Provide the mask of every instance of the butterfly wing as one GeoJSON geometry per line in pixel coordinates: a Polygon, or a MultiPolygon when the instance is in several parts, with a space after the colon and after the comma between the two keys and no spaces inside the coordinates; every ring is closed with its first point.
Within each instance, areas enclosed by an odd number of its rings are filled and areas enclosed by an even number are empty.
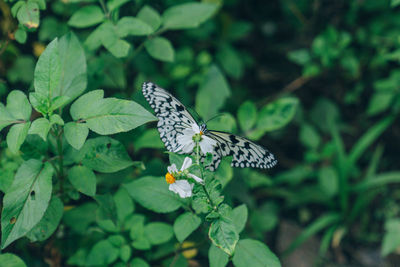
{"type": "Polygon", "coordinates": [[[277,161],[272,153],[271,153],[266,149],[256,144],[245,138],[228,133],[216,131],[209,130],[204,134],[217,141],[217,145],[213,153],[213,161],[210,165],[209,170],[215,170],[218,166],[222,157],[227,156],[233,156],[233,159],[230,166],[245,168],[243,167],[263,168],[265,169],[274,167],[277,163],[277,161]]]}
{"type": "Polygon", "coordinates": [[[160,136],[168,151],[174,152],[179,147],[176,139],[178,135],[182,134],[182,131],[187,128],[191,128],[193,124],[197,124],[195,120],[187,110],[184,105],[167,91],[150,82],[145,82],[142,87],[143,95],[155,112],[156,115],[159,120],[157,126],[160,136]]]}

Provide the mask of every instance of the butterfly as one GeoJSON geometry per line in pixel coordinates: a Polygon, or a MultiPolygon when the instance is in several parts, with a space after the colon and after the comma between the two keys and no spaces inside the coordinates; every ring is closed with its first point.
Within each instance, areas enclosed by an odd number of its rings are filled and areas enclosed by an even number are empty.
{"type": "MultiPolygon", "coordinates": [[[[159,120],[157,126],[162,141],[165,145],[168,151],[175,152],[179,146],[177,139],[178,136],[182,135],[184,130],[191,128],[195,124],[201,130],[204,135],[216,141],[215,147],[213,148],[211,164],[206,167],[212,171],[217,169],[223,156],[234,156],[230,166],[236,167],[273,168],[277,163],[277,161],[272,153],[260,146],[245,138],[229,133],[207,129],[206,124],[199,125],[183,104],[172,95],[164,89],[151,82],[145,82],[142,87],[143,95],[150,105],[159,120]]],[[[202,154],[202,161],[206,157],[202,154]]]]}

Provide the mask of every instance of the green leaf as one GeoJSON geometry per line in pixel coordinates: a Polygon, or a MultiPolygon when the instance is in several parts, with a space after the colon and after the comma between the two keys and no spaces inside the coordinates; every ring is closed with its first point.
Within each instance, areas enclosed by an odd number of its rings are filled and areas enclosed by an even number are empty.
{"type": "Polygon", "coordinates": [[[85,53],[83,48],[75,34],[70,32],[60,38],[58,46],[59,48],[59,55],[61,66],[61,75],[59,85],[54,92],[55,96],[65,96],[69,97],[68,102],[72,101],[74,99],[83,93],[86,88],[87,84],[87,70],[85,53]]]}
{"type": "Polygon", "coordinates": [[[18,170],[16,174],[12,185],[7,192],[3,200],[3,207],[1,219],[1,227],[2,231],[1,248],[3,249],[15,240],[27,234],[42,218],[48,206],[51,197],[52,187],[52,181],[53,169],[48,161],[44,164],[38,160],[31,159],[23,163],[18,170]]]}
{"type": "Polygon", "coordinates": [[[210,239],[214,245],[221,249],[229,255],[232,255],[235,250],[236,245],[239,240],[239,235],[233,222],[229,217],[222,216],[221,217],[213,221],[211,224],[208,235],[210,239]]]}
{"type": "Polygon", "coordinates": [[[259,241],[250,239],[245,239],[239,241],[234,255],[232,260],[234,265],[238,267],[246,267],[250,266],[255,267],[262,267],[266,266],[271,267],[277,267],[281,266],[278,258],[266,245],[259,241]]]}
{"type": "Polygon", "coordinates": [[[120,142],[109,137],[100,137],[96,138],[87,140],[87,141],[79,152],[79,157],[81,160],[82,164],[96,171],[106,173],[110,173],[119,171],[133,165],[133,163],[130,158],[125,149],[125,148],[120,142]]]}
{"type": "Polygon", "coordinates": [[[348,158],[351,163],[355,163],[362,156],[365,151],[383,132],[391,125],[395,118],[394,116],[389,116],[384,118],[377,123],[373,126],[360,138],[358,140],[351,150],[348,158]]]}
{"type": "Polygon", "coordinates": [[[130,258],[132,254],[132,250],[130,246],[129,245],[125,245],[120,248],[120,255],[119,255],[122,261],[127,262],[130,258]]]}
{"type": "Polygon", "coordinates": [[[201,83],[196,95],[196,109],[200,116],[201,116],[205,119],[208,119],[216,115],[221,107],[223,106],[226,100],[231,94],[230,89],[226,80],[219,68],[215,65],[211,65],[207,73],[201,83]]]}
{"type": "MultiPolygon", "coordinates": [[[[7,97],[7,104],[6,108],[8,112],[13,118],[15,120],[20,120],[29,121],[31,115],[32,109],[30,104],[25,94],[22,92],[18,90],[12,90],[7,97]]],[[[7,115],[7,113],[5,117],[9,117],[7,115]]]]}
{"type": "Polygon", "coordinates": [[[60,116],[61,115],[56,114],[52,114],[54,115],[51,115],[50,120],[51,125],[56,124],[62,126],[64,125],[64,121],[63,120],[60,116]]]}
{"type": "Polygon", "coordinates": [[[115,261],[118,257],[119,253],[119,249],[115,247],[107,240],[101,240],[92,247],[91,251],[90,251],[86,261],[86,265],[90,266],[97,265],[109,265],[115,261]]]}
{"type": "Polygon", "coordinates": [[[138,18],[152,27],[153,31],[155,31],[160,27],[161,23],[161,19],[160,15],[156,10],[151,7],[147,5],[144,5],[140,10],[137,15],[137,19],[138,18]]]}
{"type": "Polygon", "coordinates": [[[305,49],[298,49],[300,50],[289,51],[287,55],[289,60],[299,65],[304,65],[308,64],[311,60],[311,56],[309,50],[305,49]]]}
{"type": "MultiPolygon", "coordinates": [[[[61,76],[61,64],[59,52],[59,45],[57,37],[49,44],[39,58],[38,62],[37,62],[34,74],[34,82],[35,92],[43,98],[48,99],[48,107],[50,107],[50,102],[55,95],[60,82],[61,76]]],[[[34,105],[35,109],[37,107],[34,105]]]]}
{"type": "Polygon", "coordinates": [[[57,196],[53,196],[46,211],[43,216],[39,223],[34,226],[26,236],[30,239],[31,242],[43,241],[49,238],[54,232],[57,228],[61,220],[63,214],[64,206],[61,200],[57,196]]]}
{"type": "Polygon", "coordinates": [[[160,135],[157,129],[153,128],[153,129],[146,130],[143,134],[136,139],[134,141],[134,147],[136,151],[138,151],[143,148],[164,148],[164,144],[162,142],[160,138],[160,135]]]}
{"type": "Polygon", "coordinates": [[[153,222],[146,225],[145,224],[144,231],[145,235],[152,245],[159,245],[169,241],[173,236],[173,227],[168,224],[161,222],[153,222]]]}
{"type": "Polygon", "coordinates": [[[133,267],[148,267],[150,266],[147,262],[140,258],[135,258],[131,261],[130,266],[133,267]]]}
{"type": "Polygon", "coordinates": [[[102,10],[99,6],[95,5],[89,5],[81,8],[75,12],[69,20],[68,23],[69,26],[80,28],[84,28],[88,27],[93,26],[102,22],[105,18],[104,14],[102,10]]]}
{"type": "Polygon", "coordinates": [[[69,144],[74,148],[78,150],[83,146],[89,133],[89,129],[85,123],[69,122],[65,125],[64,129],[65,137],[69,144]]]}
{"type": "Polygon", "coordinates": [[[174,6],[169,8],[163,13],[162,17],[163,27],[169,29],[175,29],[173,30],[182,29],[195,28],[210,18],[217,10],[218,6],[210,3],[205,3],[192,2],[174,6]]]}
{"type": "Polygon", "coordinates": [[[106,193],[108,194],[100,195],[96,195],[94,198],[99,205],[99,209],[97,211],[97,216],[99,220],[108,220],[112,221],[116,226],[117,222],[117,213],[116,206],[114,200],[114,198],[110,195],[112,194],[106,193]]]}
{"type": "Polygon", "coordinates": [[[131,216],[130,218],[132,222],[130,229],[130,236],[132,240],[135,240],[140,238],[144,236],[144,228],[145,218],[143,215],[137,214],[133,214],[132,218],[131,216]]]}
{"type": "Polygon", "coordinates": [[[18,10],[24,5],[27,3],[24,1],[19,1],[13,5],[11,9],[11,13],[13,17],[16,17],[17,15],[18,10]]]}
{"type": "Polygon", "coordinates": [[[208,256],[210,265],[210,267],[224,267],[228,264],[229,260],[229,255],[227,254],[222,250],[215,246],[216,245],[211,244],[210,248],[208,252],[208,256]]]}
{"type": "Polygon", "coordinates": [[[111,0],[107,1],[107,7],[109,11],[110,12],[111,12],[120,7],[126,3],[130,1],[131,0],[111,0]]]}
{"type": "Polygon", "coordinates": [[[236,79],[240,79],[243,75],[244,69],[244,65],[242,59],[240,55],[234,48],[229,45],[223,45],[218,52],[216,57],[225,73],[232,77],[236,79]]]}
{"type": "Polygon", "coordinates": [[[22,5],[18,8],[17,17],[19,23],[23,25],[29,29],[34,29],[38,28],[39,24],[39,6],[36,2],[30,1],[28,1],[22,5]]]}
{"type": "Polygon", "coordinates": [[[28,134],[37,134],[45,141],[47,140],[47,136],[49,131],[51,127],[50,121],[45,118],[39,118],[32,122],[32,123],[29,129],[28,134]]]}
{"type": "Polygon", "coordinates": [[[385,222],[385,233],[382,244],[381,253],[384,258],[386,256],[397,249],[400,245],[400,237],[399,239],[400,231],[400,220],[397,218],[392,218],[385,222]]]}
{"type": "Polygon", "coordinates": [[[370,99],[369,104],[367,110],[367,114],[372,116],[382,112],[388,109],[391,105],[396,96],[396,94],[392,92],[375,92],[370,99]]]}
{"type": "Polygon", "coordinates": [[[290,122],[295,115],[298,103],[298,99],[291,97],[284,97],[286,98],[281,98],[263,107],[260,112],[257,123],[257,127],[265,131],[273,131],[279,129],[283,127],[290,122]]]}
{"type": "Polygon", "coordinates": [[[116,207],[117,214],[118,220],[119,222],[123,223],[128,216],[128,215],[132,214],[135,208],[134,203],[132,199],[129,195],[126,189],[122,187],[121,186],[117,192],[116,192],[114,196],[114,200],[116,207]]]}
{"type": "Polygon", "coordinates": [[[231,215],[233,223],[234,222],[236,229],[238,233],[241,233],[245,227],[247,220],[248,214],[248,210],[246,205],[244,204],[241,205],[233,209],[231,215]]]}
{"type": "Polygon", "coordinates": [[[333,167],[329,166],[327,166],[321,168],[318,173],[319,186],[320,186],[322,191],[327,197],[331,197],[338,193],[339,183],[339,179],[338,175],[336,171],[333,167]]]}
{"type": "Polygon", "coordinates": [[[175,221],[173,227],[175,235],[180,243],[181,243],[194,231],[199,227],[201,223],[201,219],[197,216],[194,214],[190,212],[186,212],[178,217],[175,221]]]}
{"type": "Polygon", "coordinates": [[[168,185],[162,177],[154,177],[149,176],[140,178],[130,183],[124,185],[131,197],[145,208],[152,210],[156,212],[165,213],[174,211],[178,209],[181,205],[179,198],[172,192],[168,190],[168,185]]]}
{"type": "Polygon", "coordinates": [[[16,255],[9,253],[3,253],[5,254],[0,254],[0,267],[26,267],[26,265],[22,259],[21,259],[16,255]]]}
{"type": "Polygon", "coordinates": [[[26,123],[21,123],[13,125],[10,129],[8,133],[6,138],[8,147],[11,151],[12,153],[16,153],[19,151],[20,147],[23,143],[24,142],[29,130],[30,124],[30,122],[26,123]]]}
{"type": "Polygon", "coordinates": [[[237,115],[239,123],[240,126],[243,131],[247,131],[251,129],[255,124],[257,120],[257,109],[254,103],[250,101],[246,101],[239,107],[237,115]]]}
{"type": "Polygon", "coordinates": [[[65,212],[63,219],[64,223],[68,226],[74,231],[80,234],[85,234],[88,227],[91,223],[95,222],[96,218],[96,214],[97,204],[93,202],[87,202],[83,204],[75,207],[65,212]],[[79,221],[79,223],[75,222],[79,221]]]}
{"type": "Polygon", "coordinates": [[[23,29],[19,27],[16,31],[14,35],[15,36],[15,40],[20,43],[23,44],[26,42],[27,38],[27,32],[23,29]]]}
{"type": "Polygon", "coordinates": [[[391,0],[391,7],[398,7],[396,6],[400,5],[400,0],[391,0]]]}
{"type": "Polygon", "coordinates": [[[321,143],[321,139],[320,136],[315,128],[309,124],[306,124],[306,123],[301,126],[300,135],[300,139],[303,145],[307,146],[307,147],[316,149],[320,144],[321,143]]]}
{"type": "Polygon", "coordinates": [[[84,120],[89,129],[101,135],[106,135],[129,131],[147,122],[156,120],[155,117],[140,105],[133,101],[111,98],[103,98],[104,94],[103,90],[94,90],[82,96],[73,103],[70,110],[71,115],[74,120],[84,120]]]}
{"type": "Polygon", "coordinates": [[[94,196],[96,193],[96,177],[93,171],[90,169],[86,167],[81,165],[79,165],[72,167],[68,172],[68,178],[72,185],[80,192],[86,195],[90,196],[94,196]]]}
{"type": "Polygon", "coordinates": [[[145,44],[146,51],[154,58],[162,61],[166,61],[170,62],[174,61],[175,55],[174,49],[170,41],[163,37],[155,37],[146,41],[145,44]]]}
{"type": "Polygon", "coordinates": [[[376,188],[380,186],[384,186],[393,183],[399,183],[400,181],[400,172],[396,171],[392,171],[394,172],[388,172],[376,175],[370,178],[371,179],[364,180],[353,187],[353,190],[360,191],[364,191],[370,189],[376,188]]]}
{"type": "Polygon", "coordinates": [[[154,31],[151,26],[139,19],[134,17],[125,16],[119,20],[116,26],[116,28],[118,36],[122,38],[130,35],[135,36],[149,35],[150,34],[154,31]]]}

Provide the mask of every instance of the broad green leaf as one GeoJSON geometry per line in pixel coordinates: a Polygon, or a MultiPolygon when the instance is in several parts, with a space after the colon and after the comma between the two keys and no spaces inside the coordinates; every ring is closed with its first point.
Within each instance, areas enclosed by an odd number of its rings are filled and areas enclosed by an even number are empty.
{"type": "Polygon", "coordinates": [[[143,235],[144,237],[144,230],[145,216],[143,215],[137,214],[133,214],[130,218],[132,222],[130,229],[130,236],[132,240],[135,240],[141,238],[143,235]]]}
{"type": "Polygon", "coordinates": [[[173,227],[168,224],[161,222],[152,222],[146,225],[145,224],[144,231],[145,235],[152,245],[159,245],[169,241],[173,236],[173,227]]]}
{"type": "Polygon", "coordinates": [[[33,242],[39,241],[43,241],[50,237],[54,232],[57,228],[61,220],[63,213],[64,206],[61,200],[57,196],[53,196],[46,211],[43,216],[39,223],[34,226],[26,236],[33,242]]]}
{"type": "Polygon", "coordinates": [[[13,17],[16,17],[17,15],[18,10],[24,5],[27,3],[24,1],[19,1],[13,5],[11,9],[11,13],[13,17]]]}
{"type": "Polygon", "coordinates": [[[3,207],[1,219],[2,238],[1,243],[2,250],[15,240],[27,234],[42,218],[48,206],[51,197],[53,168],[47,161],[45,164],[38,160],[31,159],[23,163],[18,170],[16,174],[12,185],[7,192],[3,200],[3,207]]]}
{"type": "Polygon", "coordinates": [[[47,140],[47,136],[49,131],[51,127],[50,121],[45,118],[39,118],[32,122],[32,123],[29,129],[28,134],[37,134],[45,141],[47,140]]]}
{"type": "Polygon", "coordinates": [[[163,177],[154,177],[148,176],[146,177],[140,178],[134,181],[124,185],[131,197],[145,208],[152,210],[156,212],[165,213],[174,211],[178,209],[181,205],[178,195],[177,197],[173,192],[169,191],[168,186],[163,177]]]}
{"type": "Polygon", "coordinates": [[[231,95],[230,89],[226,80],[219,68],[215,65],[211,65],[207,73],[201,83],[196,95],[196,111],[205,119],[209,119],[217,114],[220,108],[222,108],[225,103],[226,99],[231,95]]]}
{"type": "Polygon", "coordinates": [[[127,56],[131,47],[131,45],[126,41],[121,39],[117,39],[113,40],[114,39],[107,39],[106,37],[102,37],[102,42],[105,48],[113,55],[118,58],[122,58],[127,56]]]}
{"type": "Polygon", "coordinates": [[[125,240],[124,236],[120,235],[113,235],[107,238],[109,239],[106,240],[110,241],[111,244],[117,247],[120,247],[124,245],[125,243],[126,245],[126,238],[125,240]]]}
{"type": "MultiPolygon", "coordinates": [[[[34,74],[34,83],[35,91],[40,97],[44,98],[48,100],[48,106],[50,109],[50,104],[53,97],[57,96],[56,91],[59,85],[62,73],[61,68],[61,64],[59,50],[59,44],[58,39],[54,39],[46,48],[39,58],[38,62],[37,62],[34,74]]],[[[34,107],[36,108],[33,102],[34,107]]],[[[31,100],[32,103],[32,97],[31,100]]]]}
{"type": "Polygon", "coordinates": [[[180,243],[181,243],[194,231],[199,227],[201,223],[201,219],[196,215],[190,212],[186,212],[178,217],[175,221],[173,227],[175,235],[180,243]]]}
{"type": "Polygon", "coordinates": [[[117,222],[117,211],[114,199],[111,195],[112,194],[106,193],[108,194],[100,195],[96,195],[94,198],[99,205],[99,207],[97,211],[97,214],[98,220],[111,220],[116,226],[117,222]]]}
{"type": "Polygon", "coordinates": [[[216,57],[222,68],[225,72],[228,75],[236,79],[240,79],[243,75],[244,69],[244,65],[241,57],[239,53],[232,47],[228,45],[223,45],[219,50],[216,57]]]}
{"type": "Polygon", "coordinates": [[[235,225],[231,219],[227,217],[221,216],[221,217],[213,221],[211,224],[208,235],[210,239],[214,245],[221,249],[229,255],[232,255],[235,250],[236,245],[239,240],[239,235],[236,229],[235,225]]]}
{"type": "Polygon", "coordinates": [[[160,27],[161,23],[161,19],[160,15],[156,10],[151,7],[147,5],[144,5],[140,10],[137,15],[137,19],[138,18],[152,27],[153,31],[155,31],[160,27]]]}
{"type": "Polygon", "coordinates": [[[76,11],[68,21],[68,25],[79,28],[84,28],[88,27],[93,26],[102,22],[105,18],[104,14],[102,10],[99,6],[95,5],[89,5],[83,7],[76,11]]]}
{"type": "Polygon", "coordinates": [[[232,210],[231,216],[236,228],[237,232],[240,233],[242,232],[245,227],[247,221],[248,213],[247,205],[243,204],[239,206],[238,206],[232,210]]]}
{"type": "Polygon", "coordinates": [[[135,258],[131,261],[130,266],[133,267],[150,267],[150,266],[147,262],[140,258],[135,258]]]}
{"type": "Polygon", "coordinates": [[[114,262],[118,257],[119,253],[119,249],[115,247],[107,240],[101,240],[92,247],[91,251],[90,251],[86,261],[86,265],[90,266],[97,265],[105,265],[107,266],[114,262]]]}
{"type": "Polygon", "coordinates": [[[19,7],[17,14],[17,18],[19,22],[19,23],[23,25],[29,29],[34,29],[38,28],[39,24],[39,6],[36,2],[30,1],[28,1],[19,7]]]}
{"type": "Polygon", "coordinates": [[[19,27],[16,31],[14,37],[15,35],[15,40],[20,43],[23,44],[26,42],[27,38],[27,32],[23,29],[19,27]]]}
{"type": "Polygon", "coordinates": [[[216,11],[218,7],[217,5],[209,3],[190,2],[183,4],[174,6],[169,8],[163,13],[162,17],[163,27],[169,29],[175,29],[173,30],[182,29],[195,28],[210,18],[216,11]]]}
{"type": "Polygon", "coordinates": [[[237,115],[239,124],[241,128],[243,131],[247,131],[251,129],[255,124],[257,120],[257,109],[254,103],[250,101],[246,101],[239,107],[237,115]]]}
{"type": "Polygon", "coordinates": [[[257,127],[265,131],[273,131],[279,129],[283,127],[291,121],[295,114],[297,109],[298,102],[298,98],[289,97],[281,98],[263,107],[259,113],[257,124],[257,127]]]}
{"type": "Polygon", "coordinates": [[[86,167],[81,165],[79,165],[72,167],[68,172],[68,178],[72,185],[80,192],[86,195],[90,196],[94,196],[96,193],[96,177],[93,171],[90,169],[86,167]]]}
{"type": "Polygon", "coordinates": [[[391,7],[398,7],[396,6],[400,5],[400,0],[391,0],[391,7]]]}
{"type": "Polygon", "coordinates": [[[151,244],[149,240],[148,240],[144,235],[140,237],[132,242],[133,249],[134,248],[138,250],[149,250],[151,248],[151,244]]]}
{"type": "Polygon", "coordinates": [[[400,233],[400,220],[397,218],[392,218],[385,222],[385,233],[382,244],[381,253],[384,258],[386,256],[397,249],[400,245],[400,241],[399,237],[400,233]]]}
{"type": "Polygon", "coordinates": [[[323,193],[324,192],[325,193],[327,197],[331,197],[338,193],[339,178],[337,173],[335,169],[334,168],[330,166],[326,166],[321,168],[318,173],[318,179],[319,185],[323,193]]]}
{"type": "Polygon", "coordinates": [[[1,103],[0,104],[0,131],[5,127],[13,123],[14,123],[15,120],[13,116],[8,111],[5,106],[1,103]]]}
{"type": "Polygon", "coordinates": [[[120,248],[119,256],[120,258],[123,262],[129,262],[127,261],[131,258],[132,252],[132,250],[130,246],[129,245],[125,245],[120,248]]]}
{"type": "Polygon", "coordinates": [[[9,253],[3,253],[5,254],[0,254],[0,267],[26,267],[26,265],[22,259],[21,259],[16,255],[9,253]]]}
{"type": "Polygon", "coordinates": [[[212,244],[211,244],[210,248],[208,252],[208,255],[210,267],[224,267],[228,264],[229,260],[229,255],[224,252],[224,251],[212,244]]]}
{"type": "Polygon", "coordinates": [[[48,99],[47,96],[41,94],[36,92],[34,92],[29,94],[29,99],[33,107],[39,112],[43,114],[46,114],[50,113],[51,100],[48,99]]]}
{"type": "Polygon", "coordinates": [[[396,96],[397,95],[393,92],[375,92],[370,99],[369,104],[367,110],[367,114],[372,116],[382,112],[388,109],[391,105],[396,96]]]}
{"type": "Polygon", "coordinates": [[[28,123],[23,123],[15,124],[11,127],[8,133],[6,138],[8,147],[13,153],[17,153],[19,151],[20,147],[23,143],[24,142],[29,130],[30,124],[30,122],[26,122],[28,123]]]}
{"type": "Polygon", "coordinates": [[[106,173],[110,173],[119,171],[133,165],[133,163],[126,151],[124,146],[118,141],[109,137],[98,137],[91,139],[87,140],[87,141],[79,152],[79,157],[81,160],[82,164],[96,171],[106,173]]]}
{"type": "Polygon", "coordinates": [[[259,241],[250,239],[244,239],[239,241],[236,248],[235,253],[232,260],[234,265],[238,267],[247,267],[251,266],[258,267],[266,267],[264,266],[273,267],[280,267],[281,265],[279,260],[277,257],[266,245],[259,241]]]}
{"type": "Polygon", "coordinates": [[[51,115],[50,120],[51,125],[56,124],[62,126],[64,125],[64,121],[63,120],[60,116],[61,115],[56,114],[52,114],[54,115],[51,115]]]}
{"type": "Polygon", "coordinates": [[[163,37],[155,37],[146,41],[145,44],[146,51],[154,58],[162,61],[166,61],[170,62],[174,61],[175,57],[175,54],[174,49],[172,45],[169,40],[163,37]]]}
{"type": "Polygon", "coordinates": [[[73,103],[70,110],[71,115],[74,120],[80,120],[85,121],[88,128],[97,133],[102,135],[106,135],[129,131],[147,122],[156,120],[155,117],[140,105],[133,101],[125,100],[114,98],[103,98],[104,94],[103,90],[94,90],[82,96],[73,103]]]}
{"type": "Polygon", "coordinates": [[[29,121],[31,115],[32,109],[30,104],[25,94],[22,92],[18,90],[12,90],[7,97],[7,104],[6,108],[8,112],[12,115],[15,120],[22,120],[29,121]]]}
{"type": "Polygon", "coordinates": [[[321,143],[321,139],[320,136],[315,128],[309,124],[303,123],[300,130],[300,139],[303,145],[307,146],[307,147],[316,149],[320,144],[321,143]]]}
{"type": "Polygon", "coordinates": [[[89,129],[85,123],[72,122],[68,122],[65,126],[64,129],[65,137],[69,144],[74,148],[78,150],[83,146],[89,133],[89,129]]]}
{"type": "Polygon", "coordinates": [[[129,195],[125,188],[121,187],[120,187],[113,197],[115,202],[118,220],[118,221],[122,223],[128,216],[128,215],[132,214],[135,208],[134,203],[132,199],[129,195]]]}
{"type": "Polygon", "coordinates": [[[86,70],[87,70],[85,53],[83,48],[78,39],[74,34],[70,32],[60,38],[58,43],[59,55],[61,67],[61,75],[59,85],[54,92],[55,96],[61,96],[68,97],[66,102],[68,103],[83,93],[86,88],[87,84],[87,77],[86,70]]]}
{"type": "Polygon", "coordinates": [[[136,151],[137,151],[143,148],[164,148],[164,144],[162,142],[160,138],[160,135],[157,129],[150,129],[148,130],[147,130],[140,136],[135,140],[134,141],[134,147],[136,151]]]}
{"type": "Polygon", "coordinates": [[[109,12],[113,11],[118,8],[125,4],[126,3],[130,1],[131,0],[110,0],[108,1],[107,2],[107,7],[109,11],[109,12]]]}
{"type": "Polygon", "coordinates": [[[116,26],[116,28],[118,36],[122,38],[130,35],[135,36],[147,35],[151,34],[154,30],[146,23],[139,19],[138,18],[125,16],[119,20],[116,26]]]}

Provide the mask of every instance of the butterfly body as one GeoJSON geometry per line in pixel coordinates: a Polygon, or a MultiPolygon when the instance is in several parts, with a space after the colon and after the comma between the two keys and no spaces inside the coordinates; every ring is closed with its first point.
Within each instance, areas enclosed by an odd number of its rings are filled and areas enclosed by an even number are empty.
{"type": "MultiPolygon", "coordinates": [[[[197,126],[201,134],[216,141],[216,145],[213,148],[212,154],[213,158],[212,163],[207,167],[212,171],[216,169],[224,156],[234,156],[230,166],[236,167],[271,168],[277,164],[277,161],[271,153],[266,149],[245,138],[239,136],[224,132],[208,130],[205,123],[199,125],[183,104],[167,91],[150,82],[145,82],[142,89],[143,94],[155,112],[159,120],[157,126],[160,136],[168,151],[174,152],[183,153],[180,149],[181,147],[177,139],[182,136],[185,129],[191,129],[193,125],[197,126]]],[[[206,155],[202,155],[203,161],[206,155]]]]}

